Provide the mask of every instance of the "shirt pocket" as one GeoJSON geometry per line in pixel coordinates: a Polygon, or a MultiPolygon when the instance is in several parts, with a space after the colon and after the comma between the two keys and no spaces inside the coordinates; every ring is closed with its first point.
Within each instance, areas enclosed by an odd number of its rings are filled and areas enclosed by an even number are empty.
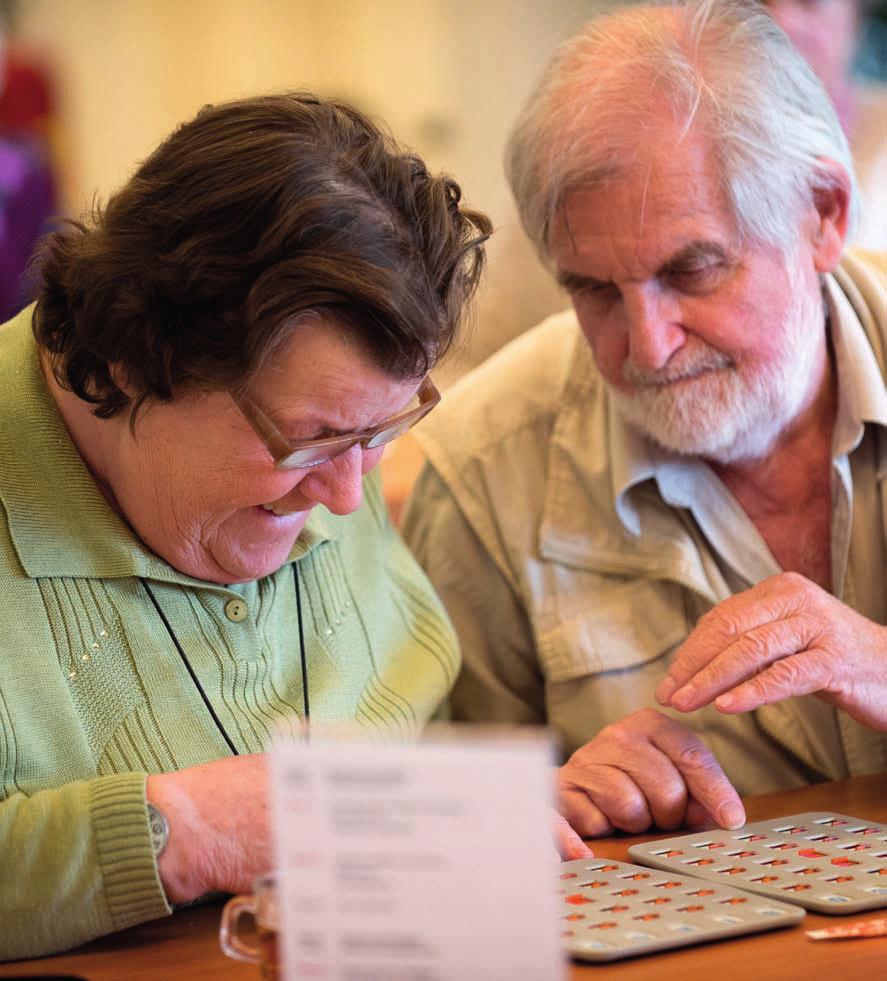
{"type": "Polygon", "coordinates": [[[541,665],[549,683],[570,681],[585,676],[637,667],[664,656],[687,636],[691,627],[683,587],[673,582],[630,579],[613,582],[611,578],[587,574],[590,581],[581,589],[562,590],[551,596],[536,622],[537,641],[541,665]]]}

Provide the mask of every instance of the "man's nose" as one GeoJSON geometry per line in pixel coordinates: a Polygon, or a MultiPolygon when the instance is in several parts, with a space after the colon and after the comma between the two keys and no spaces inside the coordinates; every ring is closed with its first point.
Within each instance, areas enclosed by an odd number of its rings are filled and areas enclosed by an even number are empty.
{"type": "Polygon", "coordinates": [[[342,515],[351,513],[359,507],[362,501],[363,448],[357,443],[344,453],[311,469],[298,485],[299,492],[305,497],[325,506],[332,513],[342,515]]]}
{"type": "Polygon", "coordinates": [[[674,353],[682,347],[686,339],[686,332],[681,324],[679,307],[676,301],[656,284],[644,283],[625,287],[623,294],[624,313],[628,338],[628,361],[637,371],[659,371],[666,365],[674,353]]]}

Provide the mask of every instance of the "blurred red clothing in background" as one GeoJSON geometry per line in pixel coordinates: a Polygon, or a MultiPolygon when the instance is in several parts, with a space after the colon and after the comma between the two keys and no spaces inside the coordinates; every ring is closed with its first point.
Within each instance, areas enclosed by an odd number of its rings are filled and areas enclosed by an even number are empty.
{"type": "Polygon", "coordinates": [[[43,66],[8,45],[4,50],[0,75],[0,323],[9,318],[31,299],[27,270],[34,249],[56,208],[55,182],[48,148],[48,135],[54,111],[51,81],[43,66]]]}

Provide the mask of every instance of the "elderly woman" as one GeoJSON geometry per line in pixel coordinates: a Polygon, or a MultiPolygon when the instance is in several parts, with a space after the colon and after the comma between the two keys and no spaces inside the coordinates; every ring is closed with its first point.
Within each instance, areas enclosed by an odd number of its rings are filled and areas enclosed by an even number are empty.
{"type": "Polygon", "coordinates": [[[427,719],[446,695],[458,665],[457,643],[438,600],[389,523],[374,469],[386,444],[428,412],[439,398],[427,372],[451,343],[481,267],[487,218],[461,207],[458,185],[430,173],[351,107],[301,94],[209,106],[165,141],[89,224],[72,223],[45,242],[37,303],[0,330],[0,959],[40,955],[161,915],[210,891],[239,891],[270,864],[263,746],[281,720],[315,717],[413,729],[427,719]]]}

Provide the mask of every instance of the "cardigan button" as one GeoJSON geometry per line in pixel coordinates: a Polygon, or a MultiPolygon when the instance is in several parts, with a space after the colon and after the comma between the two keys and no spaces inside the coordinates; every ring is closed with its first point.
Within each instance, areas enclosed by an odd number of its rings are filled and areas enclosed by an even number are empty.
{"type": "Polygon", "coordinates": [[[224,605],[224,611],[227,618],[232,622],[240,622],[246,618],[248,614],[248,608],[245,602],[240,599],[231,599],[224,605]]]}

